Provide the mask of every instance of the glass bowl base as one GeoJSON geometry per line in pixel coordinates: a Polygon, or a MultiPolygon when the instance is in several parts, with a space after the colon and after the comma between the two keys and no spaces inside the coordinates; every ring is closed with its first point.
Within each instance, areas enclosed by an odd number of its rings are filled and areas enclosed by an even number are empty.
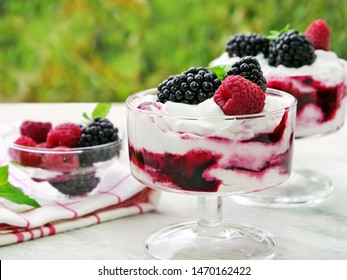
{"type": "Polygon", "coordinates": [[[272,259],[276,256],[277,250],[277,245],[272,234],[262,230],[244,225],[237,225],[227,222],[223,222],[223,229],[218,233],[213,234],[199,233],[198,227],[196,222],[189,222],[170,226],[160,230],[151,235],[145,242],[145,258],[152,259],[203,260],[216,260],[220,259],[227,260],[247,260],[272,259]]]}
{"type": "Polygon", "coordinates": [[[274,208],[293,208],[314,206],[328,199],[333,194],[333,189],[331,180],[325,176],[315,171],[306,169],[304,170],[294,170],[288,180],[277,186],[260,192],[256,192],[243,195],[236,195],[231,198],[236,202],[243,205],[263,207],[274,208]]]}

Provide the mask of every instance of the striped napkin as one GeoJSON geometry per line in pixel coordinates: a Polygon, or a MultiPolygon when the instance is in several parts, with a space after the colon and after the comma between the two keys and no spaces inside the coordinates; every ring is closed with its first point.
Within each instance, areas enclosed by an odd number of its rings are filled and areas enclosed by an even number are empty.
{"type": "MultiPolygon", "coordinates": [[[[36,195],[35,188],[27,175],[20,170],[14,167],[10,167],[9,172],[9,180],[14,185],[29,190],[28,194],[37,200],[41,206],[40,208],[34,208],[30,206],[16,204],[0,197],[0,246],[22,242],[93,225],[119,218],[144,213],[155,209],[159,198],[159,192],[151,189],[139,183],[132,177],[129,167],[117,162],[108,168],[104,178],[100,179],[103,181],[103,187],[91,196],[77,200],[73,200],[69,201],[65,200],[57,201],[43,199],[36,195]]],[[[4,144],[0,142],[0,166],[7,164],[4,144]]],[[[4,133],[10,129],[9,126],[0,125],[0,134],[4,133]]]]}

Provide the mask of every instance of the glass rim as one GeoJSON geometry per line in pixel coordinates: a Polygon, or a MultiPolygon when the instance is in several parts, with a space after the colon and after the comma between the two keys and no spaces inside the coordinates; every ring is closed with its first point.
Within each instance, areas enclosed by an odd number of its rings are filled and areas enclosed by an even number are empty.
{"type": "Polygon", "coordinates": [[[272,88],[267,88],[265,93],[276,94],[274,95],[284,96],[290,100],[289,105],[282,108],[278,109],[267,112],[262,112],[253,114],[241,115],[234,115],[230,116],[226,115],[220,116],[188,116],[190,115],[179,116],[174,114],[148,111],[135,107],[131,102],[138,97],[154,93],[158,90],[156,88],[152,88],[146,90],[140,91],[128,96],[125,102],[127,109],[139,113],[149,115],[153,115],[159,117],[170,117],[178,119],[195,120],[204,119],[208,119],[239,120],[260,118],[272,115],[280,114],[286,111],[286,110],[296,108],[297,103],[297,99],[292,95],[284,91],[272,88]]]}
{"type": "Polygon", "coordinates": [[[111,147],[112,145],[117,146],[122,144],[125,137],[123,129],[118,129],[118,139],[115,141],[103,144],[93,146],[81,147],[76,147],[72,148],[68,147],[55,147],[51,148],[41,147],[30,147],[21,145],[14,143],[16,139],[20,136],[19,125],[17,124],[13,124],[13,128],[4,133],[0,137],[0,143],[2,142],[4,146],[7,149],[11,148],[12,149],[25,152],[36,153],[59,154],[79,154],[85,152],[89,152],[94,150],[98,150],[111,147]]]}
{"type": "Polygon", "coordinates": [[[14,143],[8,144],[8,148],[21,151],[24,152],[36,153],[55,154],[80,154],[84,152],[89,152],[94,150],[98,150],[115,146],[121,145],[123,139],[118,139],[118,140],[111,142],[99,145],[93,146],[84,147],[68,148],[69,147],[63,148],[52,148],[34,147],[30,147],[19,145],[14,143]]]}

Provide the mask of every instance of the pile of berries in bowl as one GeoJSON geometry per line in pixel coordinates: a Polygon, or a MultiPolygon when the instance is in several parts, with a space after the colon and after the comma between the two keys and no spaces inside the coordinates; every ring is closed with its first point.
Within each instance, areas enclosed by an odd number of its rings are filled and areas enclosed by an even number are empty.
{"type": "Polygon", "coordinates": [[[34,195],[44,198],[54,199],[65,198],[69,199],[83,197],[97,192],[99,186],[102,178],[107,169],[113,164],[120,154],[122,142],[118,129],[108,118],[96,117],[89,120],[86,124],[82,125],[71,122],[65,122],[54,125],[50,122],[33,121],[29,120],[22,122],[19,127],[8,135],[11,140],[7,140],[8,144],[8,153],[11,165],[23,171],[28,174],[36,190],[34,195]]]}

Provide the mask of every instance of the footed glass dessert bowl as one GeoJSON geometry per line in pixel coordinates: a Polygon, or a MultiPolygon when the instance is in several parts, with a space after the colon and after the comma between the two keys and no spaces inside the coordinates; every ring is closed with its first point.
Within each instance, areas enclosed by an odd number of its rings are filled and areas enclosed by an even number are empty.
{"type": "Polygon", "coordinates": [[[126,100],[129,155],[132,175],[140,182],[158,190],[198,196],[198,216],[196,221],[172,225],[158,231],[147,238],[144,248],[146,258],[151,259],[271,259],[276,256],[277,245],[272,233],[246,225],[238,225],[223,219],[222,215],[223,197],[238,194],[257,192],[277,185],[283,182],[290,176],[292,159],[296,109],[296,99],[282,91],[270,89],[266,91],[265,107],[260,113],[230,116],[221,114],[218,105],[210,98],[196,105],[171,102],[161,103],[157,101],[157,88],[133,94],[126,100]]]}
{"type": "MultiPolygon", "coordinates": [[[[297,30],[282,30],[272,38],[253,33],[245,34],[236,34],[230,37],[225,52],[219,57],[212,61],[209,66],[228,65],[233,68],[235,63],[250,55],[258,59],[265,78],[267,87],[285,91],[293,95],[298,101],[297,108],[295,139],[307,139],[311,141],[316,141],[311,138],[323,136],[338,131],[343,125],[346,117],[347,97],[347,62],[339,57],[330,48],[330,28],[324,20],[318,19],[310,24],[303,35],[297,30]]],[[[290,208],[315,205],[324,201],[333,194],[333,185],[330,179],[318,171],[295,165],[291,177],[283,184],[277,188],[258,193],[247,195],[234,196],[234,200],[242,204],[278,208],[290,208]]]]}
{"type": "MultiPolygon", "coordinates": [[[[293,95],[298,101],[296,123],[296,139],[315,141],[315,139],[310,139],[333,133],[340,129],[343,125],[346,117],[347,95],[347,82],[344,76],[347,72],[347,66],[343,72],[339,70],[334,72],[314,75],[289,75],[281,76],[277,69],[277,75],[272,75],[265,70],[263,75],[267,76],[267,86],[273,88],[285,91],[293,95]]],[[[235,196],[234,200],[240,203],[248,205],[262,206],[278,208],[289,208],[305,206],[312,206],[323,202],[333,194],[333,187],[332,182],[329,178],[317,171],[301,167],[293,169],[290,179],[277,188],[260,193],[243,196],[235,196]]],[[[341,60],[341,70],[343,63],[341,60]]]]}

